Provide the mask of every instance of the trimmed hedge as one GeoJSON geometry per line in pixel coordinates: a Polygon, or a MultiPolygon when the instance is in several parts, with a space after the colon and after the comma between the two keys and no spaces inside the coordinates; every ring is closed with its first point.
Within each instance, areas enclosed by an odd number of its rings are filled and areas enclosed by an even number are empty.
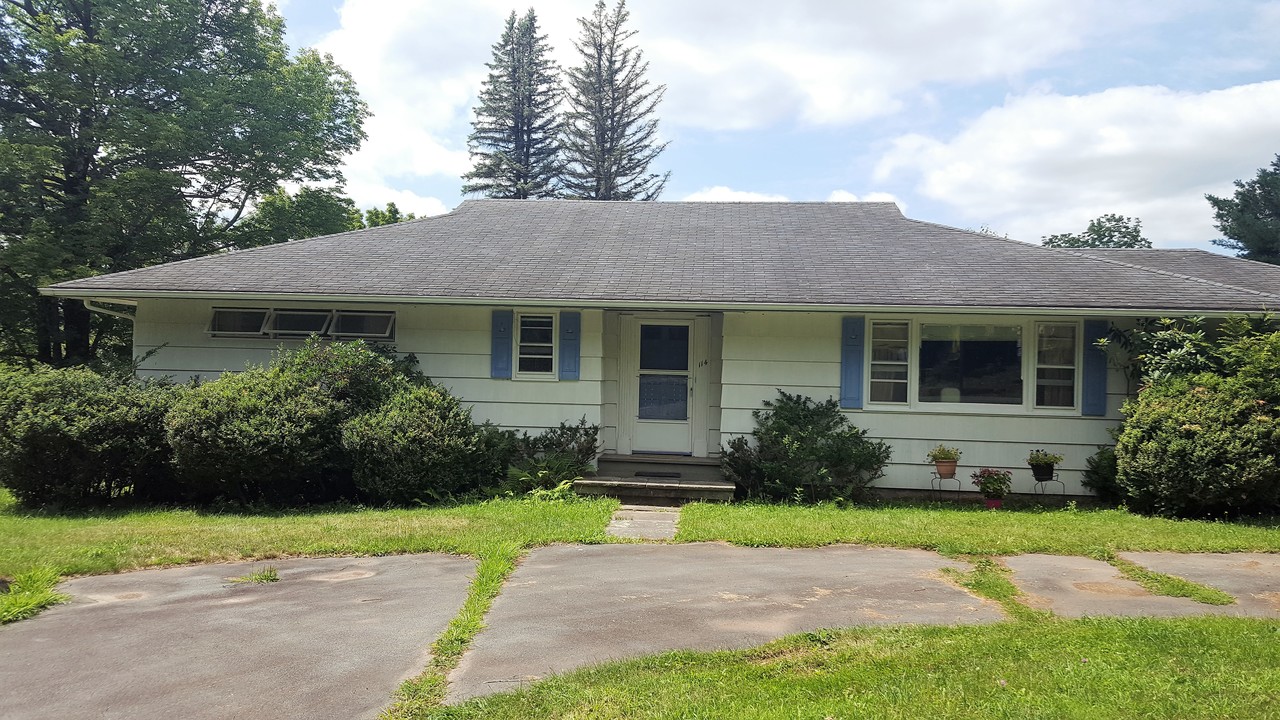
{"type": "Polygon", "coordinates": [[[351,419],[342,428],[342,445],[352,458],[354,483],[363,495],[375,503],[409,504],[442,500],[478,489],[484,484],[492,481],[495,469],[490,461],[490,448],[471,419],[470,411],[442,388],[427,386],[403,390],[377,409],[351,419]]]}
{"type": "Polygon", "coordinates": [[[162,419],[183,389],[159,384],[138,383],[103,376],[83,368],[0,371],[0,480],[24,506],[92,507],[123,499],[152,500],[170,484],[170,453],[164,435],[162,419]]]}

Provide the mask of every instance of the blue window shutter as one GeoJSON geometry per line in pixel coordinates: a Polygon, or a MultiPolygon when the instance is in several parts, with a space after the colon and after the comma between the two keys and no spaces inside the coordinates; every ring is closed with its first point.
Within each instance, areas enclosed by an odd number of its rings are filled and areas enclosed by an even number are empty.
{"type": "Polygon", "coordinates": [[[1084,325],[1084,340],[1082,378],[1082,415],[1087,416],[1105,416],[1107,400],[1107,356],[1105,350],[1096,347],[1096,341],[1107,336],[1110,324],[1104,320],[1085,320],[1084,325]]]}
{"type": "Polygon", "coordinates": [[[491,378],[511,379],[512,375],[513,325],[514,312],[510,310],[494,310],[492,314],[491,378]]]}
{"type": "Polygon", "coordinates": [[[559,350],[560,354],[559,365],[559,380],[578,380],[580,372],[580,312],[560,312],[559,350]]]}
{"type": "Polygon", "coordinates": [[[847,316],[842,318],[841,379],[840,406],[847,409],[861,409],[863,405],[863,388],[865,329],[866,325],[864,316],[847,316]]]}

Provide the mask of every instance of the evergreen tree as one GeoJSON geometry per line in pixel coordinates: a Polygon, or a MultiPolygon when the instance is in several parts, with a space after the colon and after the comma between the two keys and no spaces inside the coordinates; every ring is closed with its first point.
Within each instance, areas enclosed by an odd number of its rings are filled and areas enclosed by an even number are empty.
{"type": "Polygon", "coordinates": [[[579,19],[582,35],[575,44],[583,63],[568,71],[568,108],[565,125],[565,158],[567,163],[563,182],[567,196],[580,199],[603,200],[656,200],[661,193],[671,173],[649,173],[649,166],[668,144],[656,142],[658,121],[653,114],[665,91],[665,85],[651,87],[645,77],[648,67],[640,50],[626,44],[636,31],[623,29],[629,15],[622,0],[609,12],[603,0],[598,0],[592,16],[579,19]]]}
{"type": "Polygon", "coordinates": [[[555,197],[561,168],[559,156],[559,120],[556,110],[560,97],[557,68],[549,58],[550,50],[545,36],[538,36],[535,12],[532,8],[519,20],[513,10],[500,39],[493,47],[493,62],[486,64],[490,72],[482,87],[468,146],[476,166],[464,176],[463,193],[482,194],[488,197],[521,199],[555,197]]]}
{"type": "Polygon", "coordinates": [[[1205,196],[1214,209],[1215,223],[1226,239],[1214,239],[1213,244],[1236,251],[1239,256],[1247,259],[1280,265],[1280,155],[1277,155],[1269,167],[1260,169],[1255,179],[1247,181],[1235,181],[1236,192],[1229,198],[1221,198],[1211,195],[1205,196]]]}
{"type": "Polygon", "coordinates": [[[1046,247],[1069,248],[1152,248],[1152,242],[1141,235],[1141,220],[1116,214],[1105,214],[1090,221],[1085,231],[1081,233],[1068,233],[1056,234],[1043,237],[1041,243],[1046,247]]]}

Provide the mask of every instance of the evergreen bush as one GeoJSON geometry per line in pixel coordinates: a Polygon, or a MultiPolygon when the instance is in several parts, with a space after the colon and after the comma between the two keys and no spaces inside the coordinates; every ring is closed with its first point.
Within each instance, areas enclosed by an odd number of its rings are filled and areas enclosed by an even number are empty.
{"type": "Polygon", "coordinates": [[[8,487],[21,504],[32,506],[86,507],[123,499],[149,499],[164,492],[170,481],[169,451],[163,432],[163,417],[183,389],[156,383],[144,383],[103,376],[83,368],[26,370],[12,369],[0,370],[0,484],[8,487]]]}
{"type": "Polygon", "coordinates": [[[851,499],[861,496],[872,482],[882,476],[891,456],[891,449],[885,442],[866,440],[866,430],[853,426],[833,399],[817,402],[810,398],[779,391],[779,399],[764,402],[765,408],[752,412],[756,422],[752,443],[743,437],[734,438],[722,456],[722,466],[727,477],[738,485],[738,495],[748,498],[817,501],[840,498],[851,499]]]}

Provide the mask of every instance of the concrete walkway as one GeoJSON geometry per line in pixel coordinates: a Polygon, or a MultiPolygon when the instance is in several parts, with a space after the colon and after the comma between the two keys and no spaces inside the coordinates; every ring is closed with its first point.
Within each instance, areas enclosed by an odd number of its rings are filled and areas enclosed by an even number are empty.
{"type": "Polygon", "coordinates": [[[748,648],[792,633],[852,625],[909,623],[946,624],[994,622],[1004,617],[996,605],[975,598],[946,581],[939,571],[945,567],[967,570],[968,566],[926,551],[840,546],[809,549],[744,548],[710,543],[672,545],[557,546],[535,550],[521,564],[494,603],[483,630],[450,678],[449,702],[506,690],[546,675],[612,659],[627,658],[676,649],[748,648]]]}
{"type": "Polygon", "coordinates": [[[475,566],[473,560],[447,555],[418,555],[377,558],[302,559],[150,570],[72,580],[61,587],[75,599],[31,619],[0,628],[0,717],[10,720],[77,718],[144,720],[254,718],[375,718],[403,679],[420,673],[430,660],[424,653],[462,607],[475,566]],[[268,566],[278,568],[280,581],[267,584],[230,584],[228,580],[268,566]]]}
{"type": "Polygon", "coordinates": [[[653,540],[670,540],[675,538],[680,511],[679,507],[670,507],[639,505],[622,505],[614,514],[606,529],[608,535],[621,538],[653,540]]]}
{"type": "MultiPolygon", "coordinates": [[[[310,559],[174,568],[77,579],[62,586],[75,600],[32,619],[0,628],[0,717],[11,720],[84,717],[141,720],[316,717],[371,718],[390,702],[399,682],[427,667],[426,651],[461,607],[476,565],[473,560],[443,555],[310,559]],[[227,580],[270,565],[280,570],[278,583],[234,585],[227,580]]],[[[940,570],[970,567],[927,551],[841,546],[807,549],[744,548],[715,543],[554,546],[532,550],[496,599],[481,632],[450,678],[450,702],[506,690],[546,675],[608,660],[680,649],[745,648],[805,630],[873,624],[984,624],[1005,618],[1000,608],[953,585],[940,570]]],[[[1105,563],[1085,558],[1031,555],[1003,559],[1032,604],[1064,616],[1225,614],[1280,618],[1280,554],[1219,554],[1125,553],[1122,557],[1143,566],[1221,589],[1240,599],[1235,606],[1210,606],[1179,598],[1153,596],[1105,563]]],[[[645,537],[673,533],[677,513],[647,508],[619,518],[615,530],[645,537]]]]}

